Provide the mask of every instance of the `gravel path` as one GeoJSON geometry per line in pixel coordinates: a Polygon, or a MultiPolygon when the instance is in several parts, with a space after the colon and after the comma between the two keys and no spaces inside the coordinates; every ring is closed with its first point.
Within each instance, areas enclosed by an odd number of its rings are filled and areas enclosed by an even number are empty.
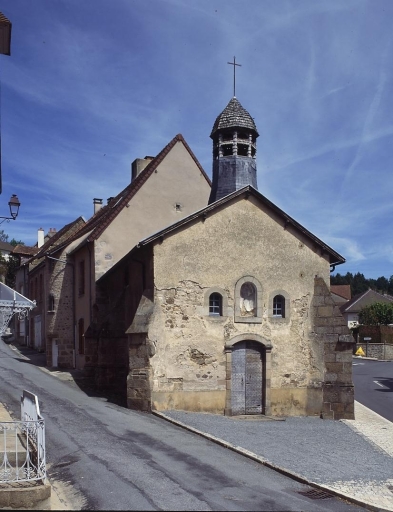
{"type": "Polygon", "coordinates": [[[368,479],[382,481],[393,477],[393,459],[385,452],[368,442],[366,438],[356,432],[346,424],[337,421],[306,417],[288,418],[284,421],[275,421],[240,419],[204,413],[191,413],[179,411],[165,411],[166,415],[185,424],[224,440],[235,446],[239,446],[265,458],[269,461],[314,481],[327,484],[340,480],[351,480],[364,479],[366,467],[368,479]]]}

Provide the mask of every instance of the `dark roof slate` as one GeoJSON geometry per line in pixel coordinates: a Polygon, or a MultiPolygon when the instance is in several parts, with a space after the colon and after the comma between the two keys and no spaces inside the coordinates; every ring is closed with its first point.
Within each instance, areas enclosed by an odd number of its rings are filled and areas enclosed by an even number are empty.
{"type": "Polygon", "coordinates": [[[356,295],[349,301],[340,306],[340,310],[342,313],[346,312],[350,312],[355,313],[360,311],[364,307],[378,302],[382,302],[386,303],[393,302],[393,297],[387,295],[383,295],[376,291],[371,289],[369,289],[362,293],[356,295]]]}
{"type": "Polygon", "coordinates": [[[12,253],[16,255],[27,256],[33,256],[38,253],[39,249],[38,247],[34,247],[22,245],[23,244],[19,244],[14,247],[12,253]]]}
{"type": "Polygon", "coordinates": [[[257,129],[254,121],[250,114],[245,110],[235,96],[229,102],[225,108],[216,119],[210,136],[212,138],[216,131],[229,128],[236,128],[234,127],[251,129],[258,135],[257,129]]]}
{"type": "Polygon", "coordinates": [[[1,241],[0,242],[0,250],[3,251],[7,251],[12,252],[14,247],[14,246],[7,242],[1,241]]]}

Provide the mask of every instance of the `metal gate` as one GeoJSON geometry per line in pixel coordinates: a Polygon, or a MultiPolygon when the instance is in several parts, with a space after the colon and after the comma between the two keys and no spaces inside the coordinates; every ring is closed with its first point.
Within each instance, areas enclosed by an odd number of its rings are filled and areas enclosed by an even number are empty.
{"type": "Polygon", "coordinates": [[[232,353],[232,375],[231,398],[232,415],[253,414],[261,414],[263,409],[263,366],[262,351],[259,344],[251,341],[244,341],[234,345],[232,353]]]}

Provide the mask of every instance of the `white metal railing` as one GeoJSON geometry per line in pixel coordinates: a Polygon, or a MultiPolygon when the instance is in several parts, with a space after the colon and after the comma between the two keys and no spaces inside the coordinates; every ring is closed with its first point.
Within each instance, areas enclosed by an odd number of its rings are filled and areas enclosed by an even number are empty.
{"type": "Polygon", "coordinates": [[[24,390],[21,400],[21,421],[12,421],[0,422],[0,483],[8,482],[6,483],[39,480],[46,480],[46,473],[45,434],[45,424],[44,420],[40,414],[38,399],[36,395],[24,390]]]}

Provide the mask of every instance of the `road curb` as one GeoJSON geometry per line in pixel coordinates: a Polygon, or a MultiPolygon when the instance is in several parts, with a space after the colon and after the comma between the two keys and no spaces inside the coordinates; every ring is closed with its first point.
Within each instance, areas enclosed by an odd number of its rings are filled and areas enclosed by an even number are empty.
{"type": "Polygon", "coordinates": [[[278,472],[299,482],[314,488],[325,491],[335,496],[345,500],[353,504],[361,506],[369,510],[377,512],[392,512],[392,509],[381,508],[359,500],[350,495],[334,490],[327,486],[313,482],[298,474],[271,462],[267,459],[241,447],[232,444],[217,437],[199,430],[180,421],[172,418],[159,411],[151,411],[152,414],[173,424],[198,435],[248,458],[278,472]]]}
{"type": "Polygon", "coordinates": [[[0,508],[34,510],[50,510],[51,485],[48,483],[40,484],[32,486],[24,486],[22,483],[17,485],[8,484],[0,484],[0,508]]]}

